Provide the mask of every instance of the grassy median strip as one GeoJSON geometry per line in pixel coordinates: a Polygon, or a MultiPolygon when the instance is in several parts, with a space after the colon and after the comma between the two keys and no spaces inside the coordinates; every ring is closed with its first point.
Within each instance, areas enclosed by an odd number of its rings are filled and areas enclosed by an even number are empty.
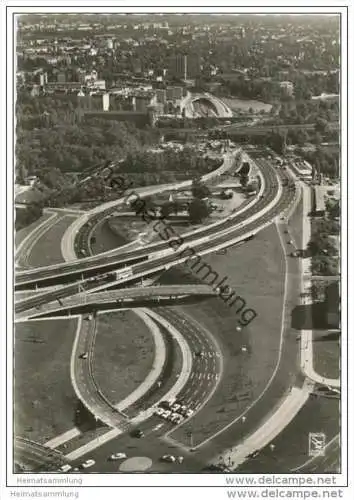
{"type": "MultiPolygon", "coordinates": [[[[180,347],[167,330],[163,326],[159,324],[159,328],[163,336],[166,348],[166,359],[159,379],[142,398],[140,398],[137,402],[127,409],[126,413],[131,417],[135,416],[141,411],[152,406],[164,396],[171,388],[175,383],[181,371],[182,363],[182,355],[180,347]]],[[[160,312],[160,308],[153,309],[158,313],[160,312]]]]}
{"type": "Polygon", "coordinates": [[[131,311],[117,311],[99,315],[97,323],[97,333],[94,351],[93,371],[96,381],[102,392],[113,404],[117,404],[127,396],[140,385],[151,370],[155,354],[154,342],[150,331],[142,320],[131,311]]]}
{"type": "Polygon", "coordinates": [[[64,216],[57,220],[55,224],[46,231],[38,240],[32,250],[28,260],[28,265],[35,267],[39,267],[63,262],[63,255],[62,257],[60,242],[66,230],[73,222],[74,218],[71,216],[64,216]]]}

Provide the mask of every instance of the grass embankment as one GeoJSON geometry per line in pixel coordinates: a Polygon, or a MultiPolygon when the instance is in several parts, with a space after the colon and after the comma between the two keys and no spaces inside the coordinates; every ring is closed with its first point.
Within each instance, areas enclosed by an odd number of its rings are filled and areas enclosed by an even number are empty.
{"type": "Polygon", "coordinates": [[[113,404],[117,404],[139,386],[147,376],[152,367],[155,355],[155,347],[151,332],[142,320],[133,311],[118,311],[98,315],[97,334],[94,351],[93,371],[97,383],[103,393],[113,404]]]}
{"type": "Polygon", "coordinates": [[[70,361],[72,348],[78,320],[72,320],[60,320],[34,321],[17,324],[15,330],[14,365],[14,422],[15,434],[43,443],[59,434],[68,430],[74,426],[75,411],[77,406],[77,400],[71,385],[70,374],[70,361]]]}
{"type": "MultiPolygon", "coordinates": [[[[285,263],[276,228],[272,225],[257,235],[255,239],[239,247],[229,248],[226,255],[211,255],[203,258],[221,277],[226,276],[232,288],[246,300],[246,307],[253,308],[257,313],[257,318],[240,332],[236,330],[238,316],[235,310],[236,305],[230,308],[219,298],[208,299],[199,305],[184,306],[180,308],[209,330],[218,341],[223,352],[224,364],[224,372],[219,387],[207,404],[189,424],[193,429],[195,444],[202,441],[234,419],[263,391],[276,366],[279,351],[284,282],[285,263]],[[242,346],[247,346],[247,353],[241,351],[242,346]]],[[[188,443],[183,426],[170,435],[175,439],[188,443]]],[[[283,380],[284,387],[278,387],[273,396],[275,404],[279,396],[286,387],[287,380],[283,380]]],[[[270,408],[273,403],[268,401],[270,408]]]]}
{"type": "Polygon", "coordinates": [[[92,234],[92,236],[96,239],[95,243],[91,243],[91,249],[94,255],[100,253],[114,249],[129,243],[129,240],[125,238],[123,234],[117,229],[117,230],[112,226],[112,222],[109,218],[100,223],[96,226],[92,234]]]}
{"type": "Polygon", "coordinates": [[[34,246],[28,259],[28,263],[30,266],[37,267],[59,263],[64,261],[61,251],[61,240],[68,227],[74,222],[75,218],[71,216],[65,216],[61,218],[40,237],[34,246]]]}
{"type": "Polygon", "coordinates": [[[27,226],[15,232],[15,245],[17,248],[24,239],[28,235],[39,225],[50,218],[53,215],[50,213],[45,213],[38,219],[27,226]]]}
{"type": "Polygon", "coordinates": [[[313,331],[313,365],[314,369],[320,376],[337,379],[340,375],[340,334],[336,333],[334,334],[321,331],[313,331]]]}

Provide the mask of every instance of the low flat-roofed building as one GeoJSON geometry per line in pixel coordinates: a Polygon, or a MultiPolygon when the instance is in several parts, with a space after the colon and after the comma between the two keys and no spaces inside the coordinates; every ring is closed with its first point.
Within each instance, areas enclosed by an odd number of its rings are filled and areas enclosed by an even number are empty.
{"type": "Polygon", "coordinates": [[[324,192],[322,186],[319,186],[315,185],[313,191],[313,211],[314,215],[321,216],[325,215],[326,208],[324,192]]]}
{"type": "Polygon", "coordinates": [[[308,163],[302,160],[296,160],[291,162],[291,166],[298,178],[302,180],[311,180],[312,178],[312,166],[308,163]]]}

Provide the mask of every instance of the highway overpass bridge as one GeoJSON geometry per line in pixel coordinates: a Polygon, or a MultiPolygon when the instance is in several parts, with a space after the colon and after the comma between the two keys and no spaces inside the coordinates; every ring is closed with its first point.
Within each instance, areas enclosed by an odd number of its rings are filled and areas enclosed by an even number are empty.
{"type": "Polygon", "coordinates": [[[101,292],[89,294],[83,293],[42,304],[31,309],[23,311],[16,316],[16,320],[31,319],[78,314],[89,312],[93,310],[138,307],[148,304],[146,303],[159,305],[162,300],[166,306],[167,301],[185,300],[190,301],[191,297],[198,300],[213,296],[217,296],[218,292],[214,290],[208,285],[199,285],[175,285],[140,287],[135,287],[101,292]]]}
{"type": "MultiPolygon", "coordinates": [[[[178,251],[170,247],[159,252],[151,252],[150,259],[114,272],[102,274],[102,268],[107,265],[107,256],[101,257],[103,263],[96,267],[95,273],[100,275],[93,278],[85,278],[80,281],[65,285],[60,289],[38,294],[15,304],[15,313],[18,315],[49,302],[82,293],[90,293],[114,287],[118,288],[137,281],[141,278],[146,277],[175,265],[184,263],[189,264],[192,258],[198,259],[197,265],[205,268],[201,256],[216,250],[224,248],[234,244],[240,244],[253,236],[264,227],[271,223],[273,219],[294,201],[294,191],[288,182],[284,189],[279,188],[282,178],[286,179],[288,174],[284,171],[279,171],[279,178],[271,179],[268,191],[259,201],[265,203],[265,210],[256,213],[253,217],[249,217],[247,222],[242,222],[235,226],[235,218],[229,218],[223,222],[224,226],[217,231],[214,224],[208,230],[208,235],[193,241],[188,246],[185,241],[178,247],[178,251]]],[[[274,169],[269,170],[275,175],[274,169]]],[[[145,253],[148,249],[142,249],[145,253]]],[[[81,263],[76,262],[75,266],[81,263]]]]}
{"type": "MultiPolygon", "coordinates": [[[[65,283],[97,275],[103,272],[107,272],[147,260],[151,254],[168,249],[170,245],[165,236],[166,230],[162,230],[161,242],[149,244],[140,249],[123,251],[119,249],[75,261],[28,270],[17,273],[15,285],[17,290],[24,289],[29,287],[54,285],[60,283],[65,283]]],[[[240,225],[245,221],[249,221],[267,208],[277,196],[279,182],[275,170],[263,164],[260,168],[264,181],[262,188],[263,195],[229,217],[199,229],[185,233],[181,236],[185,244],[190,244],[202,238],[215,238],[218,232],[226,230],[227,228],[234,229],[236,224],[240,225]]],[[[162,226],[170,226],[167,220],[162,226]]],[[[174,234],[179,237],[171,228],[170,235],[174,234]]],[[[220,169],[220,174],[227,169],[227,164],[222,172],[220,169]]],[[[230,162],[234,161],[230,158],[230,162]]]]}

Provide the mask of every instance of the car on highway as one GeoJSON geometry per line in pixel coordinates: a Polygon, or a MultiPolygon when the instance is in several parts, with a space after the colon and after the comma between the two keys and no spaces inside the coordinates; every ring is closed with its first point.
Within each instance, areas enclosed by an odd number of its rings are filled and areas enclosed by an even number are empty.
{"type": "Polygon", "coordinates": [[[161,417],[167,419],[171,416],[173,412],[170,410],[164,410],[162,414],[161,412],[161,417]]]}
{"type": "Polygon", "coordinates": [[[184,457],[183,456],[179,456],[177,457],[177,461],[179,464],[183,463],[184,459],[184,457]]]}
{"type": "Polygon", "coordinates": [[[91,467],[96,464],[95,460],[91,459],[87,459],[86,461],[81,464],[81,467],[84,469],[86,469],[91,467]]]}
{"type": "Polygon", "coordinates": [[[206,354],[202,351],[196,351],[195,354],[196,357],[201,357],[202,359],[205,355],[206,354]]]}
{"type": "Polygon", "coordinates": [[[183,415],[185,414],[188,409],[186,405],[181,405],[180,410],[179,408],[179,413],[183,415]]]}
{"type": "Polygon", "coordinates": [[[127,458],[127,457],[126,453],[122,452],[118,452],[111,455],[110,454],[109,460],[112,461],[123,459],[127,458]]]}
{"type": "Polygon", "coordinates": [[[71,465],[67,464],[62,465],[59,469],[59,472],[64,472],[64,473],[68,472],[72,469],[71,465]]]}
{"type": "Polygon", "coordinates": [[[144,432],[140,429],[135,429],[135,430],[131,432],[131,436],[133,437],[140,438],[144,437],[144,432]]]}
{"type": "Polygon", "coordinates": [[[161,461],[172,463],[175,463],[176,461],[176,457],[172,455],[166,454],[161,457],[161,461]]]}
{"type": "Polygon", "coordinates": [[[165,410],[163,408],[159,407],[158,406],[155,410],[155,415],[160,416],[162,416],[165,410]]]}
{"type": "Polygon", "coordinates": [[[171,419],[170,419],[172,423],[177,424],[177,425],[183,422],[183,418],[184,419],[182,415],[176,413],[172,415],[171,419]]]}
{"type": "Polygon", "coordinates": [[[88,357],[88,352],[85,352],[79,355],[80,359],[87,359],[88,357]]]}

